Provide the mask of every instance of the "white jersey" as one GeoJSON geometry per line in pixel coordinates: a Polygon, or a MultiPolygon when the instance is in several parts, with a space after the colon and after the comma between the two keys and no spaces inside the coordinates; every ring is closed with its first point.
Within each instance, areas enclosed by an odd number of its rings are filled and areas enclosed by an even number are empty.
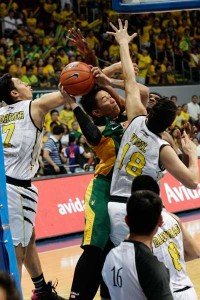
{"type": "Polygon", "coordinates": [[[43,132],[36,127],[33,122],[30,115],[31,100],[27,100],[25,101],[20,101],[14,104],[8,105],[4,107],[0,108],[0,122],[3,144],[4,157],[5,167],[5,171],[6,175],[16,179],[27,180],[33,178],[38,169],[38,159],[40,152],[43,132]]]}
{"type": "Polygon", "coordinates": [[[111,250],[108,254],[106,258],[102,272],[103,279],[107,286],[112,300],[143,300],[150,299],[159,300],[163,299],[168,300],[172,300],[172,298],[169,286],[169,273],[163,264],[159,262],[157,258],[153,256],[149,248],[145,245],[139,242],[134,241],[124,241],[118,246],[111,250]]]}
{"type": "Polygon", "coordinates": [[[163,262],[170,272],[170,280],[173,291],[179,290],[187,286],[192,287],[193,285],[186,272],[186,264],[184,258],[183,238],[181,229],[176,219],[164,210],[162,212],[163,222],[162,226],[158,230],[156,234],[153,239],[153,254],[156,255],[159,261],[163,262]]]}
{"type": "Polygon", "coordinates": [[[152,177],[158,181],[162,175],[163,168],[159,164],[159,156],[161,147],[169,144],[157,135],[148,130],[146,123],[146,116],[139,116],[134,118],[125,131],[123,136],[117,158],[115,164],[112,180],[111,187],[111,196],[129,197],[130,195],[132,182],[134,177],[141,175],[148,175],[152,177]]]}

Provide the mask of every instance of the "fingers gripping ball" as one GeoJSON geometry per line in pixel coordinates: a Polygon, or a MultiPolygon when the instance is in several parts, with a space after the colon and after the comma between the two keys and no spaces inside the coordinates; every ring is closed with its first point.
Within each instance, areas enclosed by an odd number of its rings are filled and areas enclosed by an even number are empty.
{"type": "Polygon", "coordinates": [[[68,94],[76,96],[81,96],[86,94],[93,88],[94,84],[94,77],[91,71],[91,70],[90,66],[85,63],[81,62],[73,62],[67,65],[66,65],[64,69],[63,69],[60,77],[60,81],[64,89],[68,94]]]}

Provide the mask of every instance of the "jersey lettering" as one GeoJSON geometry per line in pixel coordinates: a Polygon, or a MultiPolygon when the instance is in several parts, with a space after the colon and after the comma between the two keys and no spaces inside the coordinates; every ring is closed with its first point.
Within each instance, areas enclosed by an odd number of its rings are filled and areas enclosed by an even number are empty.
{"type": "Polygon", "coordinates": [[[2,134],[7,134],[5,140],[4,138],[3,146],[6,148],[12,147],[12,145],[10,141],[12,137],[13,133],[15,129],[15,123],[10,123],[12,124],[4,125],[2,128],[2,134]]]}
{"type": "Polygon", "coordinates": [[[114,266],[111,270],[113,273],[113,286],[117,286],[121,288],[122,286],[122,278],[120,274],[120,272],[122,269],[122,267],[117,270],[116,269],[114,266]]]}
{"type": "Polygon", "coordinates": [[[168,250],[173,262],[173,264],[176,270],[180,271],[182,270],[182,266],[179,261],[180,259],[180,254],[179,250],[177,246],[174,242],[170,242],[169,247],[168,245],[168,250]]]}
{"type": "MultiPolygon", "coordinates": [[[[139,152],[134,152],[131,156],[129,162],[126,164],[125,169],[128,174],[135,177],[140,175],[142,174],[142,170],[146,164],[146,162],[145,158],[143,154],[139,152]]],[[[130,147],[130,146],[127,142],[124,147],[119,165],[119,169],[121,169],[123,165],[124,157],[125,159],[126,154],[130,147]]]]}

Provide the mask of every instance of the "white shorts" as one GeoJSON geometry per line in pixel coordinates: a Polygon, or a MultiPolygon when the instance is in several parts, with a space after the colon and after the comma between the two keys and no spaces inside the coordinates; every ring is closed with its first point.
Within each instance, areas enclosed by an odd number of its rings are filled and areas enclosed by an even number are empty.
{"type": "Polygon", "coordinates": [[[28,246],[30,239],[32,235],[33,229],[35,222],[35,217],[37,208],[38,198],[38,192],[37,188],[33,185],[27,188],[6,183],[8,184],[6,185],[7,191],[7,196],[8,206],[9,220],[12,237],[13,242],[14,246],[18,246],[21,243],[23,247],[28,246]]]}
{"type": "Polygon", "coordinates": [[[110,238],[111,240],[114,244],[116,246],[126,238],[129,233],[129,229],[125,222],[126,210],[126,203],[110,202],[108,204],[108,211],[110,219],[110,238]]]}
{"type": "Polygon", "coordinates": [[[194,287],[192,287],[188,289],[187,290],[175,293],[173,293],[173,299],[176,300],[198,300],[198,298],[195,290],[194,287]]]}

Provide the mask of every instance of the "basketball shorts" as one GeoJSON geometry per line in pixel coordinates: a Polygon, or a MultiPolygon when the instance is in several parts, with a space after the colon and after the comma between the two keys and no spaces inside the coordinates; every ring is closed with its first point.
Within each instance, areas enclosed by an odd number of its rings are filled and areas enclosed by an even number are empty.
{"type": "Polygon", "coordinates": [[[114,245],[116,246],[126,238],[129,232],[129,229],[125,222],[126,210],[126,203],[113,202],[109,202],[108,205],[108,210],[110,221],[110,238],[114,245]]]}
{"type": "Polygon", "coordinates": [[[27,188],[10,184],[7,183],[7,196],[8,206],[9,220],[12,237],[13,242],[14,246],[18,246],[21,243],[23,247],[28,246],[30,239],[32,235],[33,229],[35,222],[35,217],[37,208],[38,198],[38,192],[37,188],[33,185],[27,188]]]}
{"type": "Polygon", "coordinates": [[[173,292],[173,299],[176,300],[198,300],[198,298],[195,290],[194,287],[192,287],[188,289],[183,291],[177,292],[173,292]]]}
{"type": "Polygon", "coordinates": [[[103,250],[109,238],[110,228],[110,224],[108,212],[108,205],[110,189],[110,182],[98,177],[91,180],[86,191],[85,198],[85,226],[83,239],[82,243],[82,247],[88,245],[97,246],[103,250]]]}

